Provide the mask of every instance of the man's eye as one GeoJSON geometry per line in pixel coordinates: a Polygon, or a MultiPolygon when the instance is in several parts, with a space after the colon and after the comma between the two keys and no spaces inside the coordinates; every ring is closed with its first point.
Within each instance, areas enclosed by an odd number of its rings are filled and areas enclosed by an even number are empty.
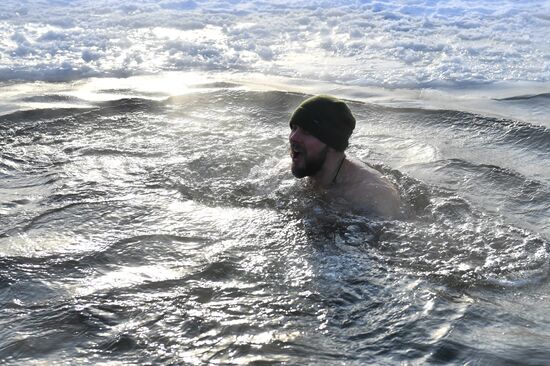
{"type": "Polygon", "coordinates": [[[296,125],[292,124],[290,125],[291,131],[295,131],[297,127],[296,125]]]}

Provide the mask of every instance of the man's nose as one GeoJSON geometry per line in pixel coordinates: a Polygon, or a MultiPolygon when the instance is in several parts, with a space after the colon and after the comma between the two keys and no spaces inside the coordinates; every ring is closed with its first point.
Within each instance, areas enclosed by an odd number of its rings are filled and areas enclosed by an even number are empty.
{"type": "Polygon", "coordinates": [[[295,143],[300,141],[300,137],[301,135],[299,132],[299,128],[295,128],[297,129],[292,130],[289,136],[289,140],[291,143],[295,143]]]}

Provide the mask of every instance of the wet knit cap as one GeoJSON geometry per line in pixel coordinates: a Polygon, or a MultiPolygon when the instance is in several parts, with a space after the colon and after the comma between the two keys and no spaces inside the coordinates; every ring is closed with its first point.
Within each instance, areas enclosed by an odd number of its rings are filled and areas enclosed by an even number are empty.
{"type": "Polygon", "coordinates": [[[304,129],[324,143],[333,148],[339,151],[343,151],[347,148],[349,139],[355,126],[355,119],[347,105],[342,101],[336,98],[325,95],[318,95],[310,98],[304,101],[294,112],[290,120],[290,126],[295,125],[304,129]]]}

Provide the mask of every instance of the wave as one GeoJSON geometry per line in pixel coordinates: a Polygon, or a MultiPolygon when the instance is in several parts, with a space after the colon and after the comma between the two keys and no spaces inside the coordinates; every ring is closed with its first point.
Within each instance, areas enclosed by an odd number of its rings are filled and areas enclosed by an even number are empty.
{"type": "Polygon", "coordinates": [[[453,110],[427,110],[422,108],[374,106],[365,105],[381,114],[388,112],[406,115],[407,119],[400,119],[400,122],[405,122],[424,125],[434,128],[443,129],[448,132],[455,131],[465,139],[469,134],[472,139],[481,137],[485,138],[488,144],[493,145],[522,147],[528,150],[535,150],[540,155],[548,156],[550,152],[550,128],[513,119],[484,116],[480,114],[453,110]]]}
{"type": "Polygon", "coordinates": [[[86,103],[85,101],[77,97],[67,95],[51,94],[45,95],[39,95],[24,97],[18,100],[22,102],[41,103],[53,103],[59,102],[82,103],[86,103]]]}
{"type": "MultiPolygon", "coordinates": [[[[462,131],[471,131],[471,135],[490,134],[493,138],[491,143],[518,145],[531,149],[535,149],[544,154],[550,153],[550,129],[546,127],[512,119],[485,116],[480,114],[448,109],[440,109],[432,110],[423,108],[399,107],[392,107],[351,100],[346,101],[354,107],[360,117],[362,109],[377,111],[382,115],[388,112],[392,114],[410,113],[415,115],[411,118],[411,122],[447,128],[451,126],[462,131]]],[[[231,90],[219,90],[201,96],[191,95],[168,98],[166,103],[184,104],[193,102],[200,106],[204,104],[221,105],[244,104],[257,110],[259,119],[269,119],[273,122],[278,122],[279,118],[287,118],[298,104],[311,95],[301,93],[285,91],[257,91],[231,90]]],[[[548,98],[549,94],[538,95],[532,98],[548,98]]]]}
{"type": "Polygon", "coordinates": [[[131,112],[139,110],[146,110],[151,112],[155,112],[162,106],[162,102],[156,100],[136,97],[130,98],[123,98],[104,102],[100,102],[96,104],[102,108],[98,111],[101,113],[110,112],[122,113],[120,112],[131,112]]]}
{"type": "Polygon", "coordinates": [[[7,132],[9,129],[20,126],[21,124],[30,123],[34,124],[38,122],[44,122],[44,121],[57,119],[68,116],[73,116],[95,109],[88,107],[77,108],[38,108],[19,110],[2,115],[0,115],[0,126],[7,132]]]}
{"type": "Polygon", "coordinates": [[[163,152],[153,152],[139,151],[127,149],[109,148],[97,148],[89,147],[91,148],[81,147],[68,147],[63,150],[64,152],[69,153],[73,153],[78,152],[82,156],[114,156],[137,157],[142,157],[146,158],[155,157],[159,157],[165,155],[163,152]]]}
{"type": "Polygon", "coordinates": [[[0,124],[3,124],[7,127],[11,127],[14,123],[23,122],[33,122],[56,119],[68,116],[77,116],[92,111],[96,111],[102,108],[105,112],[111,109],[118,109],[122,111],[129,111],[142,108],[147,109],[159,105],[158,101],[142,98],[121,98],[109,101],[101,102],[95,102],[91,108],[88,101],[86,107],[63,107],[41,108],[35,108],[19,110],[6,114],[0,116],[0,124]]]}
{"type": "Polygon", "coordinates": [[[540,99],[545,100],[550,99],[550,93],[540,93],[542,94],[526,95],[516,96],[504,98],[495,98],[495,100],[504,101],[528,100],[536,99],[540,99]]]}

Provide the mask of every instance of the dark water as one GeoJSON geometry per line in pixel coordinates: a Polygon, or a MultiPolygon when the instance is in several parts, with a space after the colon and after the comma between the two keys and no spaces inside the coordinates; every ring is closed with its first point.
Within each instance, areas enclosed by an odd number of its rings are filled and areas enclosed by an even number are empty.
{"type": "Polygon", "coordinates": [[[457,112],[386,108],[351,102],[359,123],[349,153],[378,167],[399,186],[405,205],[405,219],[383,222],[334,206],[307,192],[285,169],[289,113],[305,96],[280,92],[250,92],[222,85],[220,89],[199,89],[195,93],[158,102],[140,98],[101,103],[90,109],[35,110],[0,116],[0,359],[3,364],[138,364],[224,364],[355,365],[372,364],[541,365],[550,364],[550,293],[548,243],[550,236],[550,130],[530,124],[457,112]]]}

